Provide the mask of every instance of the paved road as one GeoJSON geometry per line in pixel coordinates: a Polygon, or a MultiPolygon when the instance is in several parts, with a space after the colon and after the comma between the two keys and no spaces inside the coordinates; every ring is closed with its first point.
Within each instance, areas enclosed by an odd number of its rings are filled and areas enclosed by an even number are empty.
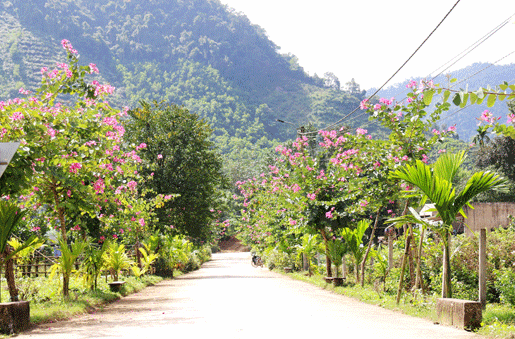
{"type": "Polygon", "coordinates": [[[359,302],[283,276],[264,269],[251,267],[249,253],[225,253],[213,255],[213,260],[203,265],[201,270],[150,287],[141,292],[119,300],[102,312],[83,316],[67,321],[43,325],[17,338],[58,338],[155,338],[159,337],[194,338],[255,338],[261,339],[284,338],[322,338],[326,335],[348,338],[370,338],[393,339],[414,338],[418,339],[451,338],[483,338],[474,334],[449,327],[435,325],[431,322],[359,302]]]}

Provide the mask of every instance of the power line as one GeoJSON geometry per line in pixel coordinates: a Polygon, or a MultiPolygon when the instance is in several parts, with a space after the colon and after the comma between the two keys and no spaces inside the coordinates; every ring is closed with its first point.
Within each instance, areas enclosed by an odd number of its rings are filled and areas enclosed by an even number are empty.
{"type": "Polygon", "coordinates": [[[493,66],[504,59],[511,55],[515,53],[515,50],[502,57],[493,63],[492,63],[486,67],[480,70],[468,77],[458,82],[454,83],[451,87],[452,88],[461,83],[473,77],[489,68],[493,66]]]}
{"type": "MultiPolygon", "coordinates": [[[[440,75],[458,62],[490,38],[501,29],[507,25],[514,16],[515,18],[515,13],[508,18],[503,21],[493,29],[486,34],[471,45],[458,54],[442,65],[430,73],[427,77],[428,77],[433,73],[444,67],[448,64],[452,62],[452,63],[443,70],[438,74],[431,79],[432,80],[436,79],[440,75]],[[457,58],[459,58],[455,61],[451,62],[457,58]]],[[[353,118],[349,122],[355,121],[362,116],[366,114],[366,112],[363,113],[353,118]]],[[[500,61],[508,56],[508,55],[503,58],[495,62],[494,64],[500,61]]],[[[471,77],[459,82],[460,83],[470,78],[471,77]]],[[[407,98],[405,97],[401,102],[407,98]]]]}
{"type": "Polygon", "coordinates": [[[515,15],[515,13],[508,18],[502,22],[497,26],[486,34],[481,38],[446,63],[430,73],[431,75],[446,65],[452,63],[432,78],[433,80],[439,76],[444,72],[454,65],[491,37],[501,29],[506,26],[515,15]],[[455,58],[459,58],[456,61],[452,62],[455,58]],[[463,55],[460,57],[461,53],[463,55]]]}
{"type": "MultiPolygon", "coordinates": [[[[433,34],[446,19],[458,4],[462,0],[458,0],[439,23],[425,39],[419,46],[411,55],[401,66],[380,88],[375,91],[375,93],[369,96],[367,100],[369,100],[379,92],[391,79],[397,75],[400,71],[412,58],[420,49],[433,34]]],[[[328,126],[323,129],[324,130],[328,129],[338,124],[357,111],[360,107],[358,106],[351,112],[341,119],[334,123],[328,126]]],[[[309,134],[318,133],[320,130],[316,132],[308,132],[302,134],[309,134]]]]}
{"type": "MultiPolygon", "coordinates": [[[[454,83],[451,87],[452,88],[461,83],[468,80],[473,77],[483,72],[509,56],[515,53],[515,50],[514,50],[503,57],[492,63],[480,70],[466,78],[458,82],[454,83]]],[[[352,118],[349,122],[352,122],[356,120],[367,113],[366,111],[361,114],[357,116],[352,118]]],[[[464,109],[464,107],[456,112],[448,116],[451,116],[460,111],[464,109]]],[[[371,123],[368,123],[364,126],[367,126],[371,123]]],[[[512,83],[515,79],[513,80],[508,83],[512,83]]],[[[407,98],[405,97],[401,102],[402,101],[407,98]]],[[[447,117],[443,119],[441,120],[447,119],[447,117]]]]}

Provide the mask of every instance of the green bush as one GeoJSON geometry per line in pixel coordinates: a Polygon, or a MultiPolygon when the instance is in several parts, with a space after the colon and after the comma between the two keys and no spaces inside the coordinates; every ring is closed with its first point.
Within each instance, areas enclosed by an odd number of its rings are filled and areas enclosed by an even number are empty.
{"type": "Polygon", "coordinates": [[[500,294],[500,298],[501,302],[505,304],[509,304],[515,307],[515,290],[514,285],[515,277],[515,273],[512,269],[508,269],[504,268],[505,269],[497,270],[495,272],[497,277],[496,286],[500,294]]]}

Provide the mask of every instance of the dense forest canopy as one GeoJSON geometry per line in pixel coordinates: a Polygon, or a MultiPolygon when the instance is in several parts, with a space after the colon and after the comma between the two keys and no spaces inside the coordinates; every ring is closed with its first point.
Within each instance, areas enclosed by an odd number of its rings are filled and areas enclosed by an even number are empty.
{"type": "Polygon", "coordinates": [[[85,61],[95,60],[107,81],[117,87],[117,104],[135,106],[139,100],[164,100],[188,107],[212,124],[216,135],[223,138],[221,144],[230,144],[229,138],[236,137],[254,144],[264,136],[269,140],[278,138],[283,140],[293,135],[291,130],[277,125],[275,119],[280,118],[300,125],[309,122],[322,125],[336,120],[358,105],[364,93],[347,91],[333,85],[340,82],[331,72],[323,78],[307,75],[292,54],[279,54],[279,47],[272,42],[262,28],[251,23],[245,15],[238,13],[217,1],[200,0],[104,1],[35,0],[31,1],[13,1],[3,2],[1,34],[5,43],[0,53],[4,66],[0,88],[11,94],[21,87],[36,87],[39,68],[48,64],[55,52],[60,39],[66,38],[72,41],[85,61]]]}

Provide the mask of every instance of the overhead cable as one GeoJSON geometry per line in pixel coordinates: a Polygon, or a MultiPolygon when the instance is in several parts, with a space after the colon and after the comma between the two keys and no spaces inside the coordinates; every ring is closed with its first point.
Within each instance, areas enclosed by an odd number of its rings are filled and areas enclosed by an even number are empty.
{"type": "MultiPolygon", "coordinates": [[[[397,75],[400,71],[412,58],[420,49],[434,33],[446,19],[458,4],[462,0],[458,0],[439,23],[411,55],[401,66],[387,81],[370,96],[366,99],[369,100],[374,96],[393,78],[397,75]]],[[[351,112],[341,119],[334,123],[326,127],[322,130],[326,130],[338,124],[357,111],[360,107],[358,106],[351,112]]],[[[312,132],[300,133],[306,135],[308,134],[312,134],[320,132],[321,130],[314,132],[312,132]]]]}

